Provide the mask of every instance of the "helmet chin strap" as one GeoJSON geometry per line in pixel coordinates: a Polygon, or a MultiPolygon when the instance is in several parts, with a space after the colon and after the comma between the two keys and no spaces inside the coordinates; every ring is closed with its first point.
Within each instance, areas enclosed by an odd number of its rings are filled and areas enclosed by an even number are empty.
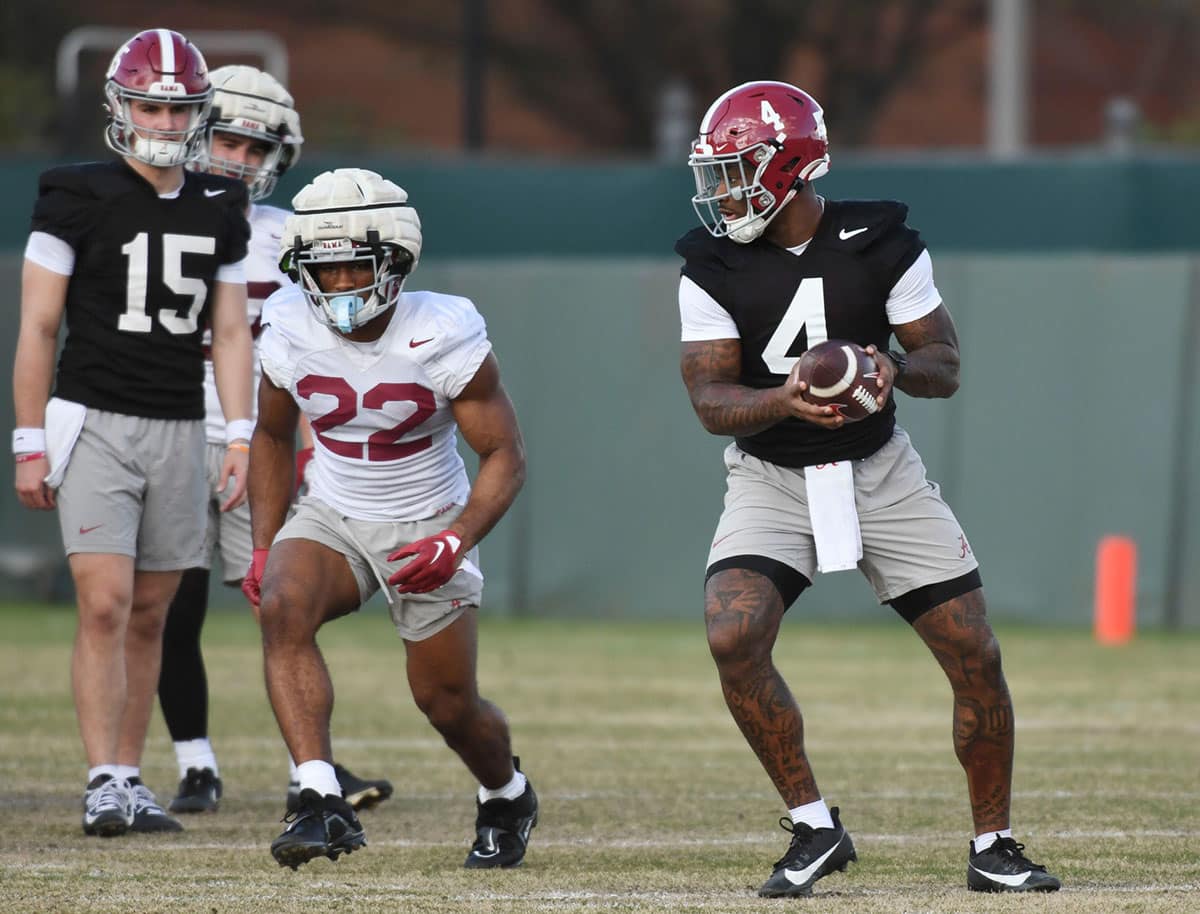
{"type": "Polygon", "coordinates": [[[799,188],[793,186],[787,193],[782,201],[769,216],[764,217],[760,216],[729,232],[729,238],[737,243],[744,244],[752,242],[761,236],[770,223],[795,197],[799,188]]]}

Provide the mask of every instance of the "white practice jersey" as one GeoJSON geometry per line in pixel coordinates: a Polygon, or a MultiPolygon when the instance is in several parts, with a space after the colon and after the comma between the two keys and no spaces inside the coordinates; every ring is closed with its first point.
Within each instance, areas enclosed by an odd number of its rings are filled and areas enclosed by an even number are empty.
{"type": "Polygon", "coordinates": [[[492,348],[483,318],[467,298],[425,291],[403,293],[383,337],[369,344],[348,341],[322,322],[299,288],[293,285],[274,294],[264,306],[259,347],[262,369],[273,384],[290,392],[311,424],[315,451],[306,476],[310,493],[349,518],[372,521],[415,521],[435,516],[453,504],[465,504],[471,486],[457,448],[457,429],[450,405],[473,377],[492,348]]]}
{"type": "MultiPolygon", "coordinates": [[[[258,337],[263,304],[271,294],[283,287],[293,285],[290,279],[279,270],[278,263],[283,225],[288,214],[285,209],[252,203],[248,215],[251,234],[245,266],[247,290],[247,315],[254,338],[258,337]]],[[[217,394],[213,364],[211,358],[211,329],[205,331],[204,342],[206,355],[205,376],[206,436],[209,443],[225,444],[225,421],[217,394]]],[[[261,374],[256,352],[253,360],[252,419],[256,414],[258,382],[261,374]]]]}

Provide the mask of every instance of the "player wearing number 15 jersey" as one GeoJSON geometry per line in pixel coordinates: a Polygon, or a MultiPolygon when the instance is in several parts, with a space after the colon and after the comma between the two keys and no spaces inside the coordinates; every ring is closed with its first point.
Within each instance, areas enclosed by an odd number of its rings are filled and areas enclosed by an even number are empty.
{"type": "Polygon", "coordinates": [[[789,810],[790,846],[758,893],[770,897],[808,895],[816,881],[858,859],[849,835],[818,789],[805,750],[800,709],[771,659],[784,612],[812,582],[815,572],[859,568],[878,594],[910,624],[942,665],[954,693],[953,745],[966,774],[974,827],[968,862],[968,888],[989,891],[1055,891],[1060,881],[1023,856],[1009,823],[1013,750],[1013,713],[997,643],[988,623],[978,566],[962,531],[895,417],[894,386],[915,397],[949,397],[958,388],[959,354],[955,328],[934,284],[930,258],[900,203],[827,201],[814,192],[812,181],[826,173],[830,163],[822,109],[808,93],[781,82],[751,82],[724,92],[707,110],[689,160],[698,186],[693,202],[703,225],[682,238],[675,249],[685,259],[679,292],[683,345],[681,371],[694,408],[707,431],[736,439],[726,450],[727,495],[708,558],[705,591],[707,634],[728,707],[789,810]],[[847,339],[864,346],[877,362],[878,413],[849,424],[830,407],[809,404],[794,368],[805,350],[828,339],[847,339]],[[906,352],[887,350],[893,333],[906,352]]]}
{"type": "Polygon", "coordinates": [[[250,472],[254,557],[243,588],[259,610],[268,694],[300,777],[300,810],[270,848],[278,863],[294,868],[319,855],[335,859],[364,845],[363,829],[341,793],[331,759],[329,720],[334,690],[314,638],[322,623],[355,610],[381,588],[406,649],[407,677],[417,705],[479,781],[475,842],[464,863],[469,869],[519,865],[537,817],[537,796],[512,755],[504,714],[478,694],[476,678],[476,615],[483,587],[476,546],[512,503],[524,479],[525,461],[520,431],[481,317],[468,299],[428,292],[402,292],[403,283],[420,258],[421,224],[403,189],[369,170],[340,169],[320,175],[297,195],[283,232],[283,264],[299,285],[274,294],[264,305],[260,343],[262,374],[250,472]],[[308,493],[287,520],[294,464],[294,437],[300,412],[311,422],[315,449],[307,475],[308,493]],[[458,432],[479,457],[479,473],[471,486],[456,448],[458,432]]]}
{"type": "Polygon", "coordinates": [[[205,489],[202,332],[210,322],[217,383],[233,449],[224,457],[222,481],[234,478],[230,501],[244,500],[251,399],[251,338],[245,319],[246,193],[241,182],[184,172],[184,164],[198,151],[213,90],[203,56],[184,36],[162,28],[139,32],[116,52],[107,74],[108,145],[121,157],[115,161],[52,169],[41,176],[22,277],[21,324],[14,369],[16,489],[26,507],[57,511],[78,599],[79,624],[71,666],[76,708],[89,768],[83,825],[87,834],[179,830],[140,779],[140,760],[158,675],[163,621],[183,570],[198,564],[203,554],[205,489]],[[67,333],[55,377],[54,358],[58,333],[65,319],[67,333]]]}

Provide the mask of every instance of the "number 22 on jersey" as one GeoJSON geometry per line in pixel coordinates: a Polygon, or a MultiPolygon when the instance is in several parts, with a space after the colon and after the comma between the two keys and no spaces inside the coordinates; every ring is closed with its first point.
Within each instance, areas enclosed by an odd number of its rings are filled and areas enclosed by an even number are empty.
{"type": "Polygon", "coordinates": [[[334,409],[310,421],[313,432],[326,449],[343,457],[372,461],[388,461],[401,459],[429,448],[433,442],[430,435],[400,444],[401,437],[424,422],[437,411],[434,393],[421,385],[410,383],[378,383],[362,395],[361,406],[362,410],[382,412],[382,406],[389,402],[410,402],[416,407],[415,411],[400,423],[373,432],[364,442],[335,438],[326,433],[350,422],[359,414],[360,404],[357,392],[343,377],[307,375],[297,382],[296,393],[307,401],[317,394],[335,397],[337,404],[334,409]]]}
{"type": "Polygon", "coordinates": [[[787,375],[800,357],[787,354],[803,330],[807,330],[807,343],[808,349],[827,340],[828,334],[822,277],[807,277],[801,280],[787,309],[763,351],[762,358],[768,369],[774,374],[787,375]]]}

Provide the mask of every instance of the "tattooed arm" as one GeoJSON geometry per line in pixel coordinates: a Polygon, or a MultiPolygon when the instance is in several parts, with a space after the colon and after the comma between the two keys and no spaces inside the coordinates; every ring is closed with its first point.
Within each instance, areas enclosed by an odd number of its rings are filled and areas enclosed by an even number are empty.
{"type": "MultiPolygon", "coordinates": [[[[957,334],[953,320],[944,305],[939,305],[934,311],[917,320],[892,327],[896,338],[906,351],[907,367],[894,385],[911,396],[926,398],[946,398],[954,394],[959,386],[959,369],[960,363],[957,334]]],[[[897,367],[891,358],[877,358],[878,363],[886,363],[885,371],[889,372],[889,385],[897,367]]]]}
{"type": "Polygon", "coordinates": [[[839,428],[845,421],[829,407],[818,407],[803,400],[804,382],[797,381],[793,372],[779,388],[756,389],[740,384],[741,345],[738,339],[721,339],[682,343],[681,372],[694,408],[705,429],[715,435],[748,436],[767,429],[785,418],[792,416],[829,428],[839,428]]]}

